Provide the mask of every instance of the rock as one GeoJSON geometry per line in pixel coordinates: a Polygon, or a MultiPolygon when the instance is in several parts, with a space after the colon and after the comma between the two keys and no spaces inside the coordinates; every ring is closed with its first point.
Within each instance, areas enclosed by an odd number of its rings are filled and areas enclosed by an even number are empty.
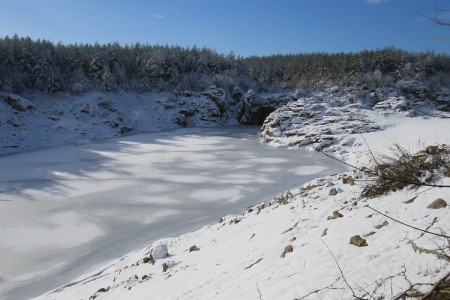
{"type": "Polygon", "coordinates": [[[215,86],[211,86],[205,93],[207,97],[215,103],[219,110],[221,115],[224,115],[228,110],[228,104],[226,98],[226,94],[224,90],[215,86]]]}
{"type": "Polygon", "coordinates": [[[89,114],[91,109],[89,104],[87,104],[79,111],[82,113],[89,114]]]}
{"type": "Polygon", "coordinates": [[[155,261],[152,255],[150,253],[149,257],[145,257],[144,256],[143,263],[149,263],[154,264],[155,262],[155,261]]]}
{"type": "Polygon", "coordinates": [[[438,209],[445,208],[447,206],[447,202],[441,198],[434,200],[432,203],[427,206],[427,208],[432,209],[438,209]]]}
{"type": "Polygon", "coordinates": [[[164,272],[166,272],[167,271],[169,267],[167,263],[165,263],[162,265],[163,271],[164,272]]]}
{"type": "Polygon", "coordinates": [[[291,94],[284,94],[272,95],[268,97],[264,98],[258,97],[253,90],[249,90],[246,94],[243,95],[240,102],[237,110],[236,117],[239,122],[243,124],[252,125],[262,125],[268,116],[274,111],[278,108],[290,101],[295,100],[291,94]]]}
{"type": "Polygon", "coordinates": [[[5,102],[14,109],[18,111],[24,111],[35,108],[33,104],[28,100],[19,96],[15,95],[3,95],[2,97],[5,102]]]}
{"type": "Polygon", "coordinates": [[[283,205],[285,205],[289,203],[289,199],[290,200],[294,197],[292,193],[289,191],[287,191],[283,193],[282,194],[275,197],[275,200],[279,203],[283,205]]]}
{"type": "MultiPolygon", "coordinates": [[[[262,99],[258,98],[256,94],[253,90],[249,90],[242,98],[239,104],[236,117],[239,122],[245,124],[251,124],[256,121],[255,120],[254,113],[255,115],[254,110],[258,109],[258,107],[262,106],[262,99]]],[[[257,124],[252,124],[255,125],[257,124]]]]}
{"type": "Polygon", "coordinates": [[[418,196],[417,195],[412,198],[408,200],[403,202],[403,203],[408,204],[410,204],[414,202],[414,201],[418,196]]]}
{"type": "Polygon", "coordinates": [[[283,258],[284,258],[287,253],[289,253],[293,252],[293,246],[291,245],[287,245],[289,246],[286,246],[280,257],[283,258]]]}
{"type": "Polygon", "coordinates": [[[328,228],[324,229],[321,235],[322,238],[324,236],[327,235],[328,228]]]}
{"type": "Polygon", "coordinates": [[[183,108],[179,110],[179,114],[181,114],[185,116],[186,117],[190,117],[195,116],[196,112],[197,111],[193,108],[183,108]]]}
{"type": "Polygon", "coordinates": [[[361,247],[368,246],[368,245],[365,239],[364,239],[360,236],[359,235],[355,235],[350,238],[350,242],[349,243],[358,247],[361,247]]]}
{"type": "Polygon", "coordinates": [[[112,102],[105,100],[101,100],[101,101],[97,103],[97,106],[103,109],[107,110],[111,112],[117,112],[117,109],[113,108],[112,103],[112,102]]]}
{"type": "Polygon", "coordinates": [[[438,153],[439,146],[438,148],[438,146],[434,146],[430,145],[431,146],[427,146],[425,150],[426,153],[430,155],[434,155],[438,153]]]}
{"type": "Polygon", "coordinates": [[[154,259],[162,259],[167,257],[168,255],[168,249],[167,244],[164,243],[159,245],[154,248],[151,254],[152,255],[154,259]]]}
{"type": "Polygon", "coordinates": [[[130,132],[133,131],[133,128],[127,127],[128,126],[124,126],[120,128],[120,132],[121,134],[125,134],[130,132]]]}
{"type": "Polygon", "coordinates": [[[236,85],[233,89],[232,94],[232,99],[236,101],[236,102],[240,102],[242,98],[243,94],[242,90],[237,86],[236,85]]]}
{"type": "Polygon", "coordinates": [[[367,237],[375,234],[377,232],[374,231],[373,231],[369,232],[369,233],[364,235],[364,237],[367,237]]]}
{"type": "Polygon", "coordinates": [[[336,188],[332,188],[331,190],[330,188],[329,194],[330,196],[334,196],[337,195],[338,192],[337,192],[336,188]]]}
{"type": "Polygon", "coordinates": [[[104,293],[109,291],[111,289],[108,287],[106,288],[101,288],[95,293],[104,293]]]}
{"type": "Polygon", "coordinates": [[[344,177],[343,180],[343,184],[355,185],[354,184],[354,180],[352,176],[347,176],[349,177],[344,177]]]}
{"type": "Polygon", "coordinates": [[[378,225],[375,226],[376,229],[381,229],[383,227],[388,225],[389,224],[388,221],[385,220],[382,224],[378,225]]]}
{"type": "Polygon", "coordinates": [[[333,210],[333,214],[332,216],[328,216],[327,220],[331,220],[343,217],[343,213],[342,215],[338,210],[334,211],[333,210]]]}
{"type": "Polygon", "coordinates": [[[194,245],[189,248],[189,252],[199,251],[200,249],[195,245],[194,245]]]}

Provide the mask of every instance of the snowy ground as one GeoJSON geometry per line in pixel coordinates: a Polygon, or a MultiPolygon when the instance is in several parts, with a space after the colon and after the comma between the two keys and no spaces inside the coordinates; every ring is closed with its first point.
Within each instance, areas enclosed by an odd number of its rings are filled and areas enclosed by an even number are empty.
{"type": "Polygon", "coordinates": [[[278,189],[289,189],[320,175],[341,171],[344,167],[316,153],[278,149],[262,145],[256,139],[257,127],[224,127],[182,129],[123,137],[94,143],[63,146],[0,157],[0,169],[9,171],[0,173],[0,247],[0,289],[6,293],[12,289],[9,299],[21,299],[30,295],[37,295],[62,284],[102,261],[106,261],[146,244],[150,241],[177,232],[185,232],[216,221],[225,214],[239,211],[264,199],[271,199],[278,189]]]}
{"type": "MultiPolygon", "coordinates": [[[[255,202],[263,202],[238,214],[223,217],[220,222],[189,233],[173,228],[164,238],[151,242],[146,246],[101,266],[86,268],[87,273],[36,299],[145,299],[149,297],[159,299],[311,299],[394,298],[418,282],[417,290],[426,291],[439,279],[450,271],[449,261],[437,258],[435,254],[448,248],[447,239],[417,231],[391,220],[387,216],[436,233],[450,234],[449,206],[441,209],[428,209],[427,205],[439,198],[450,201],[448,188],[432,188],[406,189],[372,199],[361,198],[360,194],[367,179],[365,174],[353,171],[321,177],[322,168],[313,163],[280,168],[286,178],[301,175],[313,176],[308,183],[301,183],[269,201],[265,198],[255,202]],[[351,237],[358,235],[366,240],[367,246],[357,247],[349,243],[351,237]],[[356,179],[354,185],[344,184],[342,179],[350,175],[356,179]],[[431,253],[415,251],[419,248],[436,251],[431,253]],[[333,187],[338,194],[329,195],[333,187]]],[[[297,148],[303,146],[313,149],[323,149],[351,164],[363,167],[371,162],[368,147],[376,154],[387,153],[394,142],[414,152],[423,150],[425,146],[450,143],[448,113],[436,111],[436,107],[390,93],[373,107],[330,92],[304,97],[281,108],[269,117],[261,132],[261,137],[272,146],[297,148]]],[[[227,116],[221,116],[217,108],[200,96],[188,106],[178,100],[153,125],[177,122],[181,110],[198,105],[202,107],[193,117],[189,111],[181,114],[188,118],[181,121],[208,125],[225,123],[227,116]],[[199,114],[212,109],[207,115],[209,119],[205,122],[199,114]]],[[[197,199],[207,199],[216,194],[222,201],[229,202],[237,199],[236,187],[265,171],[274,172],[273,165],[286,154],[281,154],[253,162],[258,171],[236,178],[231,175],[223,179],[228,187],[214,188],[189,195],[197,199]]],[[[101,116],[87,108],[89,117],[83,120],[85,104],[93,99],[77,99],[74,118],[60,118],[58,122],[72,121],[83,128],[88,140],[120,133],[114,123],[107,123],[113,131],[97,135],[95,123],[104,118],[116,117],[106,104],[97,105],[100,111],[107,110],[107,114],[101,116]]],[[[95,229],[90,221],[79,222],[78,217],[66,212],[43,226],[47,230],[55,230],[55,224],[64,220],[68,230],[76,229],[86,230],[90,235],[73,236],[81,243],[104,234],[105,228],[95,229]]],[[[145,167],[148,156],[135,157],[137,150],[149,150],[130,139],[123,152],[101,149],[90,153],[118,162],[124,155],[145,167]]],[[[37,118],[18,115],[16,120],[6,121],[14,130],[15,135],[4,129],[3,134],[11,139],[34,128],[37,118]]],[[[43,131],[26,137],[19,148],[26,150],[47,143],[39,140],[43,135],[57,132],[42,121],[43,131]]],[[[219,155],[203,160],[202,145],[192,159],[185,155],[170,157],[170,161],[184,158],[194,168],[212,163],[219,155]]],[[[74,141],[81,135],[63,127],[55,138],[48,137],[48,143],[74,141]],[[67,141],[61,140],[66,134],[71,138],[67,141]]],[[[83,174],[53,173],[60,178],[85,176],[100,179],[110,176],[109,172],[93,172],[87,168],[83,174]]],[[[171,174],[178,182],[188,179],[184,168],[171,174]]],[[[204,188],[212,176],[204,174],[193,179],[204,188]]],[[[99,206],[96,217],[118,217],[99,206]]],[[[24,272],[17,280],[25,280],[42,274],[24,272]]],[[[150,176],[139,166],[132,170],[140,177],[150,176]]],[[[72,240],[61,238],[59,246],[71,247],[72,240]]],[[[144,128],[146,117],[128,128],[144,128]]],[[[110,169],[115,175],[122,172],[120,163],[110,169]]],[[[439,184],[450,185],[450,177],[441,177],[439,184]]],[[[269,188],[274,192],[281,192],[287,188],[281,186],[269,188]]],[[[21,239],[16,245],[25,249],[30,246],[21,239]]],[[[76,193],[80,187],[75,185],[64,192],[76,193]]],[[[110,95],[112,103],[121,103],[119,97],[110,95]]],[[[3,152],[8,153],[19,149],[3,147],[3,152]]],[[[138,216],[146,217],[139,210],[129,216],[138,216]]],[[[92,158],[82,156],[88,166],[92,158]]],[[[197,142],[205,142],[204,137],[196,136],[197,142]]],[[[119,125],[129,127],[123,118],[119,125]]],[[[157,111],[157,107],[149,106],[148,111],[157,111]]],[[[36,238],[34,245],[44,242],[36,238]]],[[[149,197],[153,199],[152,191],[148,191],[149,197]]],[[[128,111],[126,104],[121,110],[128,111]]],[[[145,197],[136,200],[147,201],[145,197]]],[[[187,146],[179,145],[178,150],[187,146]]],[[[97,256],[98,261],[106,260],[97,256]]]]}
{"type": "MultiPolygon", "coordinates": [[[[381,297],[391,299],[411,288],[412,284],[421,283],[414,287],[422,291],[430,289],[435,282],[450,271],[449,261],[437,258],[435,254],[417,251],[417,247],[432,250],[446,249],[448,240],[431,234],[424,234],[394,221],[374,210],[401,221],[437,233],[450,234],[449,207],[434,210],[426,207],[438,198],[450,201],[448,189],[423,187],[418,189],[406,189],[371,199],[361,198],[360,194],[367,177],[362,173],[350,171],[346,173],[325,176],[283,193],[271,200],[247,209],[240,214],[226,216],[219,222],[196,231],[158,240],[143,248],[129,253],[36,299],[168,299],[352,299],[356,296],[377,299],[381,297]],[[365,239],[366,246],[358,247],[348,242],[355,234],[365,239]],[[350,175],[357,180],[355,185],[343,184],[343,178],[350,175]],[[336,189],[337,195],[329,195],[332,188],[336,189]]],[[[385,129],[358,135],[340,134],[339,143],[328,148],[348,162],[360,166],[367,164],[370,159],[367,144],[376,153],[387,153],[393,141],[414,152],[430,144],[449,144],[450,119],[424,118],[408,118],[400,114],[378,115],[373,124],[385,129]]],[[[450,186],[450,177],[442,177],[438,183],[450,186]]],[[[285,141],[281,135],[277,140],[280,145],[289,145],[289,136],[285,141]]]]}

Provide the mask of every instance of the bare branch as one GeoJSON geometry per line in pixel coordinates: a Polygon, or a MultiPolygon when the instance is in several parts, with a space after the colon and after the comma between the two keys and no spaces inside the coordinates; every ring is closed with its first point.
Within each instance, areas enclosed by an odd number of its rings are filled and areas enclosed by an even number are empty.
{"type": "Polygon", "coordinates": [[[434,9],[426,9],[423,11],[428,11],[428,13],[420,12],[418,14],[423,17],[429,20],[434,24],[440,26],[450,26],[450,20],[444,19],[442,16],[442,14],[450,12],[450,9],[444,9],[436,8],[434,9]]]}
{"type": "Polygon", "coordinates": [[[390,219],[394,221],[403,225],[419,231],[430,234],[445,238],[450,239],[450,237],[444,234],[441,234],[422,229],[405,223],[396,219],[393,218],[367,205],[368,208],[390,219]]]}

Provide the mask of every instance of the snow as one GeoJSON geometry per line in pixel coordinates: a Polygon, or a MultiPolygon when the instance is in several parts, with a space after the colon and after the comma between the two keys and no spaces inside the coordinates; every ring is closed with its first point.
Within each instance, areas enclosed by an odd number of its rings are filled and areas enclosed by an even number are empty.
{"type": "Polygon", "coordinates": [[[436,217],[436,222],[431,226],[436,233],[439,228],[448,233],[448,209],[433,211],[425,208],[434,198],[449,196],[444,190],[407,190],[374,200],[360,200],[354,199],[362,187],[343,185],[339,179],[343,175],[334,175],[313,181],[315,188],[307,190],[297,189],[291,190],[293,197],[284,205],[273,201],[246,211],[240,215],[226,217],[223,221],[190,233],[157,241],[145,248],[138,250],[110,263],[109,268],[100,273],[96,271],[76,279],[76,285],[55,290],[37,299],[48,299],[87,298],[95,294],[104,299],[145,299],[150,295],[157,299],[259,299],[259,293],[265,299],[293,299],[302,297],[318,289],[324,289],[308,298],[313,299],[352,299],[351,292],[344,282],[333,256],[334,255],[348,282],[359,296],[366,291],[392,298],[400,292],[408,288],[408,281],[432,283],[445,274],[450,267],[448,262],[438,260],[432,255],[414,252],[407,239],[413,240],[422,247],[444,246],[442,239],[428,236],[392,221],[370,210],[367,205],[405,222],[412,222],[412,215],[416,226],[427,228],[436,217]],[[157,259],[154,265],[142,261],[162,243],[168,244],[170,257],[157,259]],[[363,236],[372,232],[376,233],[366,238],[369,246],[360,248],[349,244],[350,237],[357,234],[363,236]],[[329,182],[343,191],[334,197],[328,196],[329,182]],[[337,208],[343,214],[342,218],[327,221],[327,217],[337,208]],[[293,252],[280,257],[283,249],[292,244],[293,252]],[[411,205],[403,202],[418,194],[418,198],[411,205]],[[187,249],[195,245],[199,251],[191,252],[187,249]],[[388,224],[378,229],[374,228],[387,220],[388,224]],[[101,288],[108,289],[108,293],[97,293],[101,288]],[[170,267],[164,273],[162,264],[166,264],[170,267]],[[327,234],[322,236],[326,228],[327,234]]]}
{"type": "Polygon", "coordinates": [[[225,214],[235,212],[276,195],[276,190],[292,188],[321,174],[343,170],[342,166],[317,154],[304,151],[293,151],[262,146],[256,138],[257,127],[231,127],[217,128],[190,128],[164,131],[123,137],[91,143],[60,146],[0,157],[0,169],[9,171],[0,173],[0,199],[10,201],[2,201],[0,213],[0,253],[1,277],[0,288],[4,294],[13,289],[10,299],[27,298],[58,286],[98,264],[124,254],[151,241],[174,233],[189,231],[215,221],[225,214]],[[299,169],[304,160],[317,167],[317,172],[298,177],[288,169],[299,169]]]}
{"type": "MultiPolygon", "coordinates": [[[[259,199],[259,204],[223,217],[220,221],[186,233],[174,227],[172,232],[120,257],[86,270],[85,274],[34,299],[164,299],[352,299],[356,297],[393,298],[409,289],[413,283],[422,283],[415,288],[424,292],[450,271],[450,263],[430,253],[415,251],[415,247],[438,250],[449,246],[446,238],[421,232],[394,221],[390,218],[440,234],[450,233],[449,206],[441,209],[428,209],[427,205],[439,198],[450,201],[448,188],[433,188],[403,189],[375,198],[362,198],[360,194],[368,177],[360,171],[347,170],[343,173],[337,173],[309,158],[299,162],[287,155],[296,151],[287,151],[282,154],[257,157],[241,147],[241,161],[232,165],[217,161],[224,153],[236,151],[226,138],[209,139],[194,131],[190,137],[161,137],[145,144],[140,137],[129,137],[117,143],[121,151],[107,145],[93,147],[80,159],[92,159],[91,155],[101,155],[108,172],[98,172],[85,165],[83,174],[63,169],[56,173],[19,174],[25,178],[69,178],[76,183],[58,192],[79,198],[79,190],[101,192],[103,186],[79,180],[81,175],[94,179],[128,177],[126,181],[117,180],[117,193],[139,178],[155,180],[164,176],[168,179],[170,189],[179,188],[178,184],[198,185],[199,189],[189,193],[183,190],[178,194],[203,205],[209,202],[241,202],[252,189],[273,183],[280,171],[285,174],[283,180],[301,175],[310,176],[310,181],[285,189],[278,185],[279,196],[259,199]],[[231,171],[216,178],[206,173],[185,173],[189,170],[206,166],[231,171]],[[158,169],[168,162],[187,163],[165,175],[158,169]],[[367,246],[359,248],[349,243],[356,234],[367,240],[367,246]],[[343,177],[355,177],[355,185],[343,184],[343,177]],[[130,165],[129,173],[122,174],[122,167],[125,161],[130,165]],[[152,173],[148,173],[149,163],[157,166],[152,173]],[[337,190],[336,196],[329,195],[332,188],[337,190]],[[235,173],[240,169],[249,170],[241,174],[235,173]],[[196,145],[187,151],[187,143],[196,145]],[[260,176],[264,170],[269,176],[260,176]],[[156,261],[149,260],[150,253],[156,261]],[[292,252],[284,251],[292,246],[292,252]],[[216,183],[225,184],[217,188],[216,183]]],[[[272,146],[297,148],[301,146],[324,150],[350,163],[361,167],[370,163],[369,149],[376,154],[387,154],[393,142],[415,152],[431,144],[450,144],[448,130],[450,123],[447,113],[442,113],[443,118],[414,115],[414,111],[394,110],[390,107],[405,108],[404,99],[392,99],[381,104],[374,110],[359,104],[350,104],[341,99],[325,103],[321,95],[291,103],[271,115],[267,124],[279,124],[262,130],[262,136],[272,146]],[[345,125],[355,129],[358,134],[345,130],[345,125]],[[295,114],[304,112],[308,113],[295,118],[295,114]]],[[[136,203],[150,203],[159,190],[164,195],[167,184],[157,184],[154,189],[147,190],[148,195],[126,195],[136,203]]],[[[62,201],[51,191],[36,189],[21,192],[24,197],[54,197],[55,202],[62,201]]],[[[177,212],[163,211],[160,216],[164,218],[174,213],[190,213],[191,206],[180,205],[177,212]]],[[[80,215],[68,215],[68,226],[80,226],[80,215]]],[[[142,212],[128,211],[130,218],[140,219],[142,212]]],[[[441,177],[439,184],[450,185],[450,177],[441,177]]],[[[178,203],[179,198],[173,197],[167,203],[178,203]]],[[[29,158],[28,163],[37,163],[36,158],[29,158]]],[[[108,209],[100,209],[101,213],[108,215],[108,209]]],[[[86,218],[82,226],[91,226],[86,218]]],[[[153,206],[165,201],[157,199],[153,206]]],[[[207,212],[203,209],[197,217],[207,212]]],[[[111,213],[114,219],[119,215],[111,213]]]]}

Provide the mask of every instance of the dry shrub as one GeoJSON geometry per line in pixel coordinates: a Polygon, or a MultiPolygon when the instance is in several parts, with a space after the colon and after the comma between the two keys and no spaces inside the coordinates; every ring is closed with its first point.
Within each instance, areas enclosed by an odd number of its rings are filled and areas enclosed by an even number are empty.
{"type": "Polygon", "coordinates": [[[406,187],[417,188],[424,184],[428,184],[450,173],[450,149],[448,145],[436,146],[429,146],[424,150],[414,154],[397,144],[390,148],[391,155],[383,155],[375,159],[374,163],[370,168],[370,174],[376,175],[373,181],[364,188],[362,192],[362,197],[374,197],[384,195],[392,191],[400,190],[406,187]],[[430,152],[430,147],[434,150],[430,152]]]}

